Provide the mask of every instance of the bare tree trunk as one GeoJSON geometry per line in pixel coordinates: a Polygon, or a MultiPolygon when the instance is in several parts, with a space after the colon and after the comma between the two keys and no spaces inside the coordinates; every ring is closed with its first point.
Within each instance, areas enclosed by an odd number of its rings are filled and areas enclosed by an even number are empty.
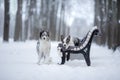
{"type": "Polygon", "coordinates": [[[117,38],[116,41],[116,47],[120,46],[120,0],[117,0],[117,26],[116,35],[117,33],[116,38],[117,38]]]}
{"type": "Polygon", "coordinates": [[[28,29],[29,25],[28,22],[29,24],[28,20],[29,19],[25,20],[25,35],[24,33],[25,37],[24,39],[27,40],[28,38],[28,29]]]}
{"type": "Polygon", "coordinates": [[[50,7],[51,1],[52,0],[41,0],[41,5],[40,18],[41,21],[40,24],[41,22],[40,27],[45,30],[49,29],[50,23],[50,13],[51,5],[50,7]]]}
{"type": "Polygon", "coordinates": [[[117,45],[117,37],[118,39],[117,35],[118,31],[117,30],[118,26],[117,28],[118,23],[117,25],[118,21],[117,20],[117,1],[113,1],[112,4],[112,11],[113,13],[112,18],[113,16],[112,23],[112,34],[113,32],[112,37],[112,48],[115,52],[117,45]]]}
{"type": "Polygon", "coordinates": [[[18,0],[18,7],[16,17],[15,30],[14,37],[14,41],[22,41],[22,0],[18,0]]]}
{"type": "Polygon", "coordinates": [[[26,4],[25,8],[26,6],[25,14],[26,18],[25,16],[24,29],[24,41],[28,39],[28,35],[29,23],[29,11],[28,13],[29,9],[30,4],[29,6],[30,1],[28,0],[26,0],[26,4]]]}
{"type": "Polygon", "coordinates": [[[62,29],[61,24],[61,16],[62,8],[61,10],[62,6],[62,0],[61,1],[59,4],[59,11],[60,9],[59,13],[60,17],[57,24],[58,26],[58,39],[59,41],[61,37],[59,36],[63,35],[61,33],[61,27],[62,29]]]}
{"type": "Polygon", "coordinates": [[[5,12],[4,20],[4,33],[3,40],[5,41],[9,41],[9,24],[10,20],[9,7],[10,7],[9,4],[9,0],[5,0],[4,4],[5,10],[4,14],[5,12]]]}

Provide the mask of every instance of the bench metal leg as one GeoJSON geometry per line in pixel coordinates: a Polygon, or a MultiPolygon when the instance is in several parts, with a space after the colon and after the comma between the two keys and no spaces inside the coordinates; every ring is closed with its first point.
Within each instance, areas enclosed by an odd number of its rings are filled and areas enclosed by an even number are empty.
{"type": "Polygon", "coordinates": [[[87,54],[86,52],[84,55],[83,53],[87,66],[90,66],[91,64],[89,53],[87,54]]]}

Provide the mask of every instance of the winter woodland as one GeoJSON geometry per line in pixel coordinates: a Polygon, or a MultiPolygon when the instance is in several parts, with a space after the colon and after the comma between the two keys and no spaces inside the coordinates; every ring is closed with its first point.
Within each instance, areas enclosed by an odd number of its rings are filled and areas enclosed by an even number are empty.
{"type": "Polygon", "coordinates": [[[20,41],[33,40],[37,40],[39,35],[39,32],[42,30],[47,30],[50,32],[51,40],[55,41],[59,41],[60,39],[60,35],[69,35],[76,36],[80,38],[83,38],[91,28],[91,27],[96,26],[98,26],[100,33],[101,34],[97,37],[96,37],[94,41],[98,44],[101,45],[107,45],[109,49],[111,49],[115,50],[120,44],[120,1],[118,0],[91,0],[87,1],[77,0],[4,0],[0,0],[0,15],[3,15],[1,16],[0,17],[0,36],[3,37],[3,41],[7,41],[10,39],[8,38],[13,38],[14,41],[20,41]]]}
{"type": "Polygon", "coordinates": [[[120,75],[119,77],[120,71],[120,0],[0,0],[0,80],[75,80],[73,79],[80,80],[120,80],[120,75]],[[63,65],[56,64],[60,62],[60,58],[57,53],[57,46],[61,36],[62,35],[66,36],[69,35],[83,39],[91,28],[95,26],[96,26],[99,30],[99,34],[93,38],[93,42],[92,42],[90,54],[91,61],[91,65],[89,68],[86,64],[84,58],[77,55],[80,59],[71,60],[67,62],[63,65]],[[39,32],[41,31],[44,30],[49,31],[50,35],[51,43],[51,50],[50,55],[52,58],[52,63],[48,65],[47,64],[39,65],[36,64],[38,55],[37,56],[36,49],[36,44],[39,37],[39,32]]]}

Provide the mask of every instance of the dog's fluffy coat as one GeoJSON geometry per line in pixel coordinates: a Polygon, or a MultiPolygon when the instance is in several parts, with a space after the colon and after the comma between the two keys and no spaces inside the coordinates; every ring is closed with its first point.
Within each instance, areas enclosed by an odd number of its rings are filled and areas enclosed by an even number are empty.
{"type": "Polygon", "coordinates": [[[43,30],[43,31],[40,32],[39,41],[38,39],[37,46],[38,60],[38,64],[41,64],[42,62],[43,59],[43,63],[49,64],[51,61],[50,52],[51,46],[51,42],[49,36],[49,32],[43,30]]]}

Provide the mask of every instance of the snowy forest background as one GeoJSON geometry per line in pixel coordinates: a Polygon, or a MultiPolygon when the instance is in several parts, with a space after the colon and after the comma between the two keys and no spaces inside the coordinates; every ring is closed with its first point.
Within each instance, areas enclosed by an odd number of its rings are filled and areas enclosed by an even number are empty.
{"type": "Polygon", "coordinates": [[[109,49],[117,50],[115,49],[120,46],[120,1],[118,0],[0,0],[0,37],[3,38],[3,41],[9,41],[10,37],[11,38],[16,42],[17,41],[36,40],[39,38],[39,33],[42,29],[47,30],[51,33],[50,34],[51,40],[55,41],[59,41],[60,39],[60,35],[69,35],[76,36],[80,38],[83,38],[91,28],[91,27],[96,26],[98,26],[99,30],[100,31],[99,36],[95,37],[94,41],[98,44],[101,45],[107,45],[109,49]]]}

